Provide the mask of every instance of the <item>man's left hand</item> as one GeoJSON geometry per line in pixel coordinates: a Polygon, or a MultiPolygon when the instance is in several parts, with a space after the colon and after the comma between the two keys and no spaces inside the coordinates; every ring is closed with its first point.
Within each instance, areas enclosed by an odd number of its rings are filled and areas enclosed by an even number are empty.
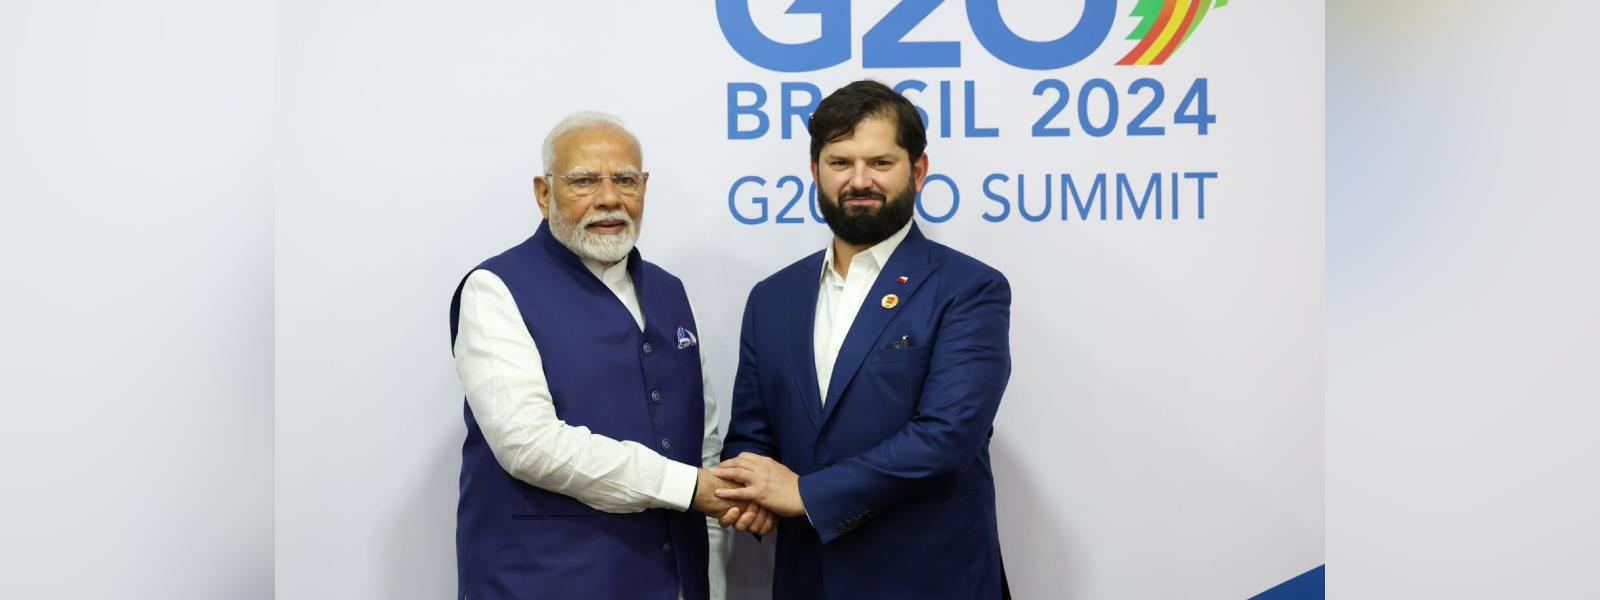
{"type": "Polygon", "coordinates": [[[716,497],[726,500],[744,500],[753,501],[775,514],[786,517],[804,516],[805,511],[798,484],[798,475],[785,466],[770,458],[745,452],[734,458],[722,462],[713,472],[717,477],[743,483],[745,487],[717,489],[716,497]]]}

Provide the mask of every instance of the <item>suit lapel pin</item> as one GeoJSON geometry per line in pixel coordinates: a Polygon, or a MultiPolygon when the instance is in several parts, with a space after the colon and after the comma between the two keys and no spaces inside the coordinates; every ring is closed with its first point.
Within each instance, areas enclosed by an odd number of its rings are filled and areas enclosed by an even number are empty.
{"type": "Polygon", "coordinates": [[[907,276],[899,276],[897,279],[897,283],[904,284],[908,283],[909,279],[907,276]]]}
{"type": "Polygon", "coordinates": [[[899,302],[899,297],[895,294],[888,294],[881,299],[881,306],[886,309],[891,309],[897,306],[899,302]]]}

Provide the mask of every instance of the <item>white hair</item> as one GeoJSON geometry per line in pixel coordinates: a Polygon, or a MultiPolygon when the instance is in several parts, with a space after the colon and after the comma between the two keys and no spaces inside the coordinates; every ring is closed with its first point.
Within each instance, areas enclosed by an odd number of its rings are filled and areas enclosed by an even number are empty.
{"type": "Polygon", "coordinates": [[[553,127],[544,140],[542,148],[543,172],[548,174],[552,172],[556,160],[555,143],[560,137],[574,130],[592,127],[609,127],[617,129],[628,136],[640,150],[642,160],[642,148],[636,136],[627,129],[620,118],[612,114],[596,111],[580,111],[571,114],[561,120],[553,127]]]}

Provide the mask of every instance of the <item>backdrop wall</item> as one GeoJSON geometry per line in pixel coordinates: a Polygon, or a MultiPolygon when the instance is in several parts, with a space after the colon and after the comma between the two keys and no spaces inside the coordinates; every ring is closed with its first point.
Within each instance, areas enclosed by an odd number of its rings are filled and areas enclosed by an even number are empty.
{"type": "MultiPolygon", "coordinates": [[[[454,593],[453,536],[462,393],[450,359],[446,312],[454,284],[475,263],[527,237],[539,221],[531,190],[543,134],[563,114],[592,107],[621,115],[642,140],[651,181],[640,249],[688,283],[713,377],[725,396],[732,381],[738,320],[750,285],[829,239],[808,201],[805,108],[841,84],[866,76],[899,86],[928,113],[932,179],[921,200],[919,219],[929,235],[1005,271],[1013,285],[1013,374],[993,442],[1004,549],[1018,598],[1247,598],[1322,563],[1323,5],[1315,2],[1137,1],[800,2],[790,15],[788,2],[383,3],[294,1],[278,7],[276,239],[276,586],[284,597],[440,597],[454,593]]],[[[747,538],[737,548],[730,587],[736,598],[764,598],[767,555],[747,538]]]]}

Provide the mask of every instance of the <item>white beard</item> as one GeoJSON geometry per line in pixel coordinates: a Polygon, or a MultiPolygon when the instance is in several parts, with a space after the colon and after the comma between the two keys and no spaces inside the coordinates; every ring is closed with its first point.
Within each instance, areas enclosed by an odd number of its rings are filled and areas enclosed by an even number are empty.
{"type": "Polygon", "coordinates": [[[549,212],[550,228],[554,237],[567,248],[579,256],[610,264],[623,260],[632,251],[639,237],[639,225],[624,211],[618,210],[595,214],[587,217],[578,223],[569,222],[555,204],[554,194],[549,212]],[[585,228],[590,224],[608,220],[623,221],[626,226],[622,232],[611,234],[593,232],[585,228]]]}

